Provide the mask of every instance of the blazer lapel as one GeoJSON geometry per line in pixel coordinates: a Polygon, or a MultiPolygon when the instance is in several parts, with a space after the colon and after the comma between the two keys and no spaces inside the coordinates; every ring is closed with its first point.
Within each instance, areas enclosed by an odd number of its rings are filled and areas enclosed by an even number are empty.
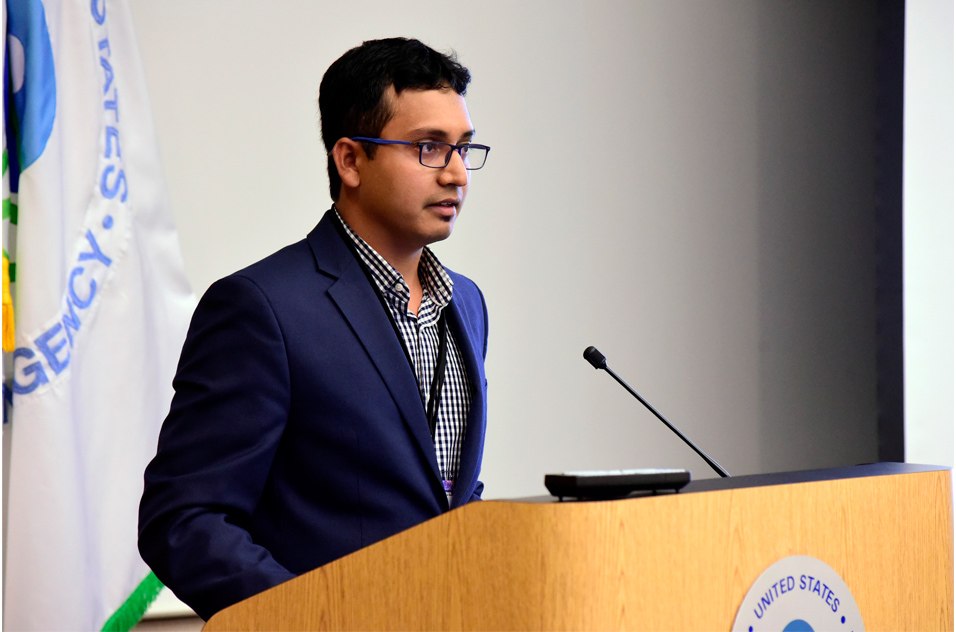
{"type": "Polygon", "coordinates": [[[400,411],[409,431],[419,446],[432,471],[439,489],[441,479],[434,447],[419,393],[417,382],[390,321],[362,268],[332,223],[338,220],[329,211],[308,237],[320,270],[337,278],[328,293],[350,325],[371,359],[400,411]]]}

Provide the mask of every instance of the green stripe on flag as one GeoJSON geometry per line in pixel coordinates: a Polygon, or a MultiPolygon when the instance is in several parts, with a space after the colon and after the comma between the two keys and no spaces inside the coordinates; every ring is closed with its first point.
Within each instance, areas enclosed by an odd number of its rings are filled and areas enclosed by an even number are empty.
{"type": "Polygon", "coordinates": [[[10,219],[11,224],[16,225],[18,222],[18,205],[11,202],[9,198],[4,198],[2,204],[2,219],[10,219]]]}
{"type": "Polygon", "coordinates": [[[129,632],[142,618],[149,606],[156,598],[163,587],[163,585],[151,571],[116,612],[107,621],[104,625],[101,632],[129,632]]]}

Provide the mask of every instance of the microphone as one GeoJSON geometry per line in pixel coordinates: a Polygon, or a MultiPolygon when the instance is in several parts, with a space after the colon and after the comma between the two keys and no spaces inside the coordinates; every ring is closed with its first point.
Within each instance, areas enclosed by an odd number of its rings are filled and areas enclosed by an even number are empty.
{"type": "Polygon", "coordinates": [[[597,349],[593,346],[589,346],[584,352],[583,357],[596,369],[602,369],[608,373],[672,431],[676,434],[689,446],[716,472],[722,477],[730,477],[729,473],[700,449],[678,429],[667,420],[660,413],[607,366],[606,357],[597,349]]]}

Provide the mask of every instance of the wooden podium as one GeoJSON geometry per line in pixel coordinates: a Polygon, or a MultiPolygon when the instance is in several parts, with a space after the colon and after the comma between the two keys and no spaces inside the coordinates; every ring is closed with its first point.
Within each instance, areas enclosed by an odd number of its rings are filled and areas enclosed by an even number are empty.
{"type": "Polygon", "coordinates": [[[952,474],[948,468],[884,463],[847,468],[693,481],[682,492],[609,501],[559,502],[549,499],[477,502],[424,523],[223,610],[210,619],[205,630],[730,630],[739,606],[752,583],[769,565],[789,555],[809,555],[824,561],[842,577],[854,595],[867,630],[954,630],[952,474]]]}

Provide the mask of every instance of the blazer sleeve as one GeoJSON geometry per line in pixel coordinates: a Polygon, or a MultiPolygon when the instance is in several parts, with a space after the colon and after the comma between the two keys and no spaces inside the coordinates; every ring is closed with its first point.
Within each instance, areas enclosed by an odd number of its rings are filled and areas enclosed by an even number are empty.
{"type": "Polygon", "coordinates": [[[202,298],[192,319],[174,382],[175,396],[160,434],[157,454],[147,468],[139,516],[139,546],[141,555],[159,579],[204,619],[227,606],[295,576],[274,559],[269,551],[254,542],[247,525],[262,493],[281,436],[287,422],[290,397],[289,369],[282,333],[265,293],[249,278],[233,275],[214,284],[202,298]]]}
{"type": "Polygon", "coordinates": [[[468,502],[482,501],[481,495],[483,491],[483,486],[484,488],[483,482],[479,481],[476,486],[469,501],[468,502]]]}

